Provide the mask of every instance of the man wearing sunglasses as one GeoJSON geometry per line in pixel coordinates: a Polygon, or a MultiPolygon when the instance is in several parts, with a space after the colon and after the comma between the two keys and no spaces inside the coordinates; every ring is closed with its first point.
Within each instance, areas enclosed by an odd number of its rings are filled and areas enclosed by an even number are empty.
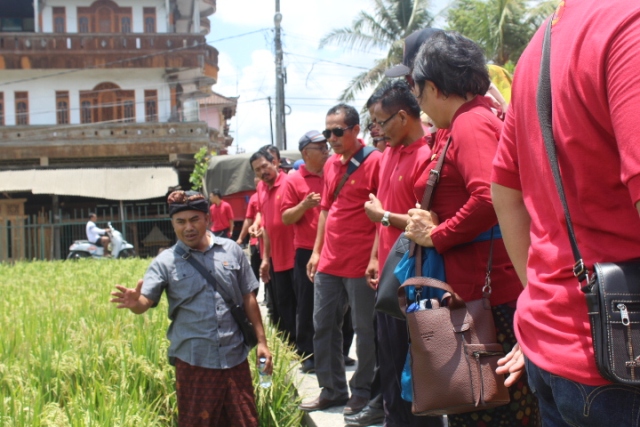
{"type": "Polygon", "coordinates": [[[322,391],[317,398],[299,406],[303,411],[313,411],[346,404],[343,414],[352,415],[361,411],[369,401],[376,360],[373,323],[375,291],[367,285],[365,274],[375,234],[375,226],[366,216],[363,206],[371,193],[376,193],[378,185],[379,163],[382,154],[374,149],[350,175],[346,175],[352,158],[361,150],[365,149],[357,136],[360,130],[358,112],[352,107],[342,103],[329,110],[326,117],[326,128],[323,133],[335,153],[327,162],[324,168],[324,181],[317,232],[313,252],[307,267],[308,278],[314,281],[314,343],[316,375],[322,391]],[[341,348],[343,316],[349,306],[352,310],[352,322],[357,335],[356,350],[358,361],[357,368],[350,382],[351,399],[347,385],[341,348]]]}

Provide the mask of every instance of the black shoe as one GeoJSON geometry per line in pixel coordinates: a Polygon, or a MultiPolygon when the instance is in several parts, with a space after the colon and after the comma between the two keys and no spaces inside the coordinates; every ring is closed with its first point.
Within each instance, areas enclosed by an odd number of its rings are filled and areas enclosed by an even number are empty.
{"type": "Polygon", "coordinates": [[[344,362],[345,366],[353,366],[356,364],[356,360],[345,355],[344,358],[344,362]]]}
{"type": "Polygon", "coordinates": [[[381,408],[375,408],[367,405],[363,410],[356,414],[352,415],[344,415],[344,421],[347,426],[355,426],[364,427],[376,424],[383,424],[385,417],[384,410],[381,408]]]}
{"type": "Polygon", "coordinates": [[[311,358],[303,361],[300,369],[302,373],[314,373],[315,371],[315,365],[314,360],[315,359],[311,358]]]}
{"type": "Polygon", "coordinates": [[[359,413],[368,405],[369,399],[368,397],[360,396],[356,395],[352,395],[346,404],[342,414],[347,415],[354,415],[359,413]]]}

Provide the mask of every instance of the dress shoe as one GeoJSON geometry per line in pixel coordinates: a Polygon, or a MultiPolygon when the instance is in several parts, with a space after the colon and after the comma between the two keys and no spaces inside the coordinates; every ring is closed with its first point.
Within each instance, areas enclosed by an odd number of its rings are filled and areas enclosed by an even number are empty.
{"type": "Polygon", "coordinates": [[[384,410],[381,408],[372,407],[367,404],[363,410],[356,414],[352,415],[345,415],[344,418],[345,424],[348,426],[353,426],[364,427],[383,423],[385,418],[384,410]]]}
{"type": "Polygon", "coordinates": [[[353,415],[358,413],[362,411],[365,406],[367,406],[369,399],[368,397],[353,395],[348,401],[343,411],[343,415],[353,415]]]}
{"type": "Polygon", "coordinates": [[[331,400],[319,397],[309,402],[300,404],[299,409],[306,412],[309,412],[322,410],[337,406],[343,406],[349,400],[345,397],[331,400]]]}
{"type": "Polygon", "coordinates": [[[344,362],[345,366],[353,366],[356,364],[356,360],[348,356],[344,356],[344,362]]]}
{"type": "Polygon", "coordinates": [[[311,358],[303,361],[301,365],[300,369],[302,373],[314,373],[315,371],[315,365],[314,360],[315,359],[311,358]]]}

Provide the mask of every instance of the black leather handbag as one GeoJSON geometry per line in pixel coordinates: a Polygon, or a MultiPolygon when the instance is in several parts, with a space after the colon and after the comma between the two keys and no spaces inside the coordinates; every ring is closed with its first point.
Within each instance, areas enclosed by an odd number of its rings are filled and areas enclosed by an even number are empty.
{"type": "Polygon", "coordinates": [[[220,295],[227,305],[232,316],[238,325],[241,332],[242,332],[245,344],[250,348],[255,347],[258,343],[257,336],[253,325],[246,315],[244,308],[234,302],[226,293],[222,288],[216,289],[216,281],[212,274],[199,262],[194,258],[192,257],[190,252],[186,252],[180,247],[176,245],[175,252],[194,267],[220,295]]]}
{"type": "Polygon", "coordinates": [[[607,262],[594,264],[594,271],[590,276],[580,253],[569,212],[558,164],[555,142],[553,136],[551,117],[552,107],[551,96],[550,63],[551,25],[549,21],[545,34],[537,95],[537,104],[538,114],[547,153],[551,166],[556,186],[563,206],[568,233],[575,262],[573,272],[579,282],[581,291],[585,294],[590,322],[596,363],[600,373],[604,378],[615,383],[631,385],[640,385],[640,259],[617,263],[607,262]]]}
{"type": "MultiPolygon", "coordinates": [[[[397,295],[401,284],[395,275],[395,271],[396,267],[407,251],[418,260],[416,263],[416,275],[421,276],[422,260],[422,251],[412,242],[407,238],[403,232],[398,238],[391,249],[387,259],[380,275],[375,304],[375,310],[399,319],[405,320],[405,315],[399,305],[397,295]]],[[[440,175],[445,159],[446,154],[451,144],[451,138],[449,138],[434,168],[430,172],[421,202],[420,208],[424,210],[430,210],[433,195],[436,187],[439,181],[440,175]]]]}

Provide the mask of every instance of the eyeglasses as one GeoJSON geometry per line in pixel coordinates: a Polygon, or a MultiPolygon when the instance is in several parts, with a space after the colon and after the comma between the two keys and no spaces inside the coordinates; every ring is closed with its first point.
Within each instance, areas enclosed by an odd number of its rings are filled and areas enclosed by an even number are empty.
{"type": "Polygon", "coordinates": [[[378,121],[377,124],[380,128],[384,128],[385,125],[398,114],[400,110],[398,110],[388,118],[386,120],[382,121],[378,121]]]}
{"type": "Polygon", "coordinates": [[[356,125],[352,125],[345,128],[341,128],[325,129],[322,133],[325,138],[328,139],[330,138],[332,133],[337,137],[341,137],[343,136],[345,131],[350,129],[354,127],[356,125]]]}
{"type": "Polygon", "coordinates": [[[325,144],[321,145],[319,145],[313,146],[314,145],[309,145],[305,147],[306,149],[317,150],[321,151],[322,152],[327,152],[329,151],[329,147],[325,144]]]}

